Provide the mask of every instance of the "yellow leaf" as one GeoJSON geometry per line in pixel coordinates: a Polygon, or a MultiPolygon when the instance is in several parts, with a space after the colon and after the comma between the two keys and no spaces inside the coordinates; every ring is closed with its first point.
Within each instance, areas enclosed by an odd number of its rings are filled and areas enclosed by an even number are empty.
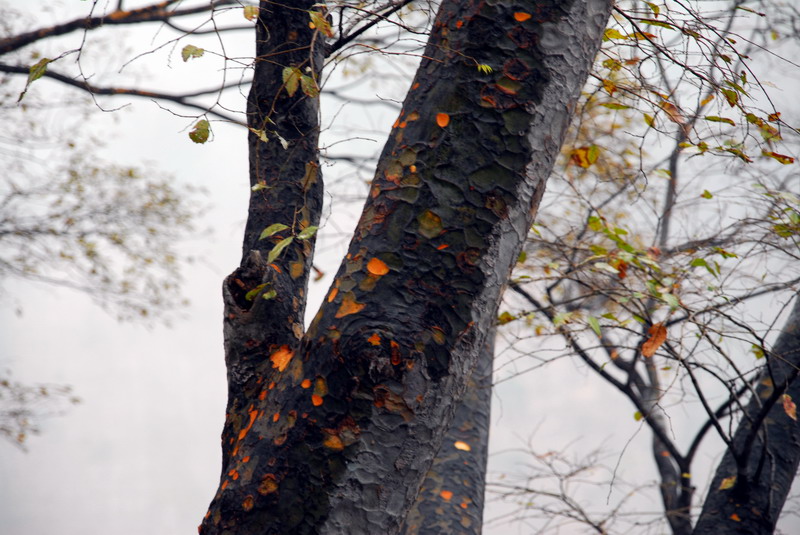
{"type": "Polygon", "coordinates": [[[718,490],[726,490],[731,488],[735,485],[737,477],[736,475],[724,478],[721,482],[718,490]]]}

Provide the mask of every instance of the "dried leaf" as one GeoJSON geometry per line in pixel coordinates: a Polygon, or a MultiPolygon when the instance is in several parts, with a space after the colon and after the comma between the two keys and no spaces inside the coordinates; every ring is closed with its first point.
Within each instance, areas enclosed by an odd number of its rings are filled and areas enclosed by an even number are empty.
{"type": "Polygon", "coordinates": [[[792,400],[791,396],[787,394],[783,394],[781,398],[782,403],[784,411],[788,417],[797,422],[797,409],[796,405],[792,400]]]}
{"type": "Polygon", "coordinates": [[[735,485],[737,477],[736,475],[724,478],[721,482],[718,490],[726,490],[731,488],[735,485]]]}
{"type": "Polygon", "coordinates": [[[646,357],[652,357],[660,346],[663,344],[667,336],[667,328],[661,323],[653,324],[648,331],[650,337],[642,346],[642,354],[646,357]]]}

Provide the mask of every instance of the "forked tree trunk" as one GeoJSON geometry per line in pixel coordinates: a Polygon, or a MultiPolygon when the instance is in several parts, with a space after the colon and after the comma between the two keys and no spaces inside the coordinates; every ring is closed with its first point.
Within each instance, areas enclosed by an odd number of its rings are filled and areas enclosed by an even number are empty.
{"type": "Polygon", "coordinates": [[[795,297],[794,307],[772,350],[767,355],[767,365],[755,390],[756,394],[745,407],[744,413],[733,437],[733,451],[727,450],[717,469],[694,531],[695,535],[772,535],[797,472],[800,461],[800,423],[788,415],[783,403],[783,394],[789,395],[793,403],[800,402],[800,379],[797,374],[800,369],[800,297],[795,297]],[[734,484],[723,485],[723,479],[736,477],[734,484]]]}
{"type": "Polygon", "coordinates": [[[279,4],[260,2],[257,67],[249,101],[253,129],[276,128],[291,145],[284,152],[274,140],[264,144],[251,136],[251,183],[266,186],[253,194],[242,266],[225,281],[225,342],[230,396],[223,438],[223,469],[220,486],[200,529],[203,534],[397,534],[439,447],[495,318],[499,297],[525,239],[610,13],[611,0],[468,1],[446,0],[441,5],[421,65],[381,157],[360,222],[333,285],[307,333],[302,332],[302,314],[310,255],[309,241],[297,240],[272,264],[265,257],[274,244],[313,223],[319,212],[315,153],[316,127],[307,121],[317,104],[299,93],[290,98],[282,88],[281,68],[315,60],[321,36],[308,32],[308,3],[279,4]],[[256,240],[262,228],[280,222],[291,228],[272,239],[256,240]],[[268,301],[260,297],[273,289],[277,295],[268,301]]]}

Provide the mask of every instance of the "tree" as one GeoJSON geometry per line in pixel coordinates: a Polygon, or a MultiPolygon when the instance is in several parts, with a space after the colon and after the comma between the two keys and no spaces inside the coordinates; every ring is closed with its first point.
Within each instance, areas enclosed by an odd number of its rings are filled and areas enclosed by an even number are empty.
{"type": "MultiPolygon", "coordinates": [[[[587,31],[571,35],[580,46],[540,22],[562,18],[564,7],[537,1],[518,6],[465,6],[443,3],[418,75],[384,153],[350,252],[322,309],[307,333],[303,332],[304,303],[321,203],[316,96],[323,85],[325,56],[357,43],[364,31],[401,7],[404,2],[379,6],[373,13],[344,3],[327,12],[315,4],[288,7],[262,1],[259,11],[248,5],[244,16],[258,20],[258,58],[247,111],[251,157],[251,198],[241,266],[225,281],[226,341],[230,396],[223,439],[223,472],[219,492],[203,525],[210,532],[261,530],[292,531],[397,529],[405,518],[408,533],[431,528],[431,503],[458,503],[470,513],[470,529],[479,530],[479,516],[457,490],[442,486],[442,473],[430,472],[415,513],[406,516],[465,384],[488,378],[473,366],[486,366],[490,355],[483,342],[491,333],[500,292],[530,226],[530,205],[536,206],[579,90],[608,13],[600,9],[592,18],[572,13],[568,27],[587,31]],[[567,61],[561,54],[580,53],[580,61],[567,61]],[[339,38],[325,44],[338,27],[339,38]]],[[[231,120],[218,100],[210,105],[194,103],[192,97],[97,86],[81,75],[76,81],[51,70],[49,58],[29,68],[9,65],[5,72],[29,75],[29,85],[42,75],[96,94],[156,97],[231,120]]],[[[126,23],[163,21],[174,27],[176,18],[209,9],[170,11],[168,2],[136,10],[119,9],[106,19],[126,23]]],[[[615,290],[569,271],[565,280],[592,290],[561,312],[592,311],[591,298],[615,290]]],[[[635,268],[647,273],[646,255],[634,249],[629,259],[607,254],[615,276],[635,268]]],[[[586,227],[622,247],[624,228],[592,215],[586,227]]],[[[482,440],[463,440],[464,418],[457,416],[452,443],[458,451],[481,452],[482,440]]],[[[659,433],[653,396],[639,412],[664,447],[669,438],[659,433]]],[[[211,123],[198,115],[190,136],[196,143],[209,139],[211,123]]],[[[92,28],[106,18],[96,17],[54,27],[53,32],[92,28]]],[[[655,318],[644,313],[644,341],[661,338],[655,318]]],[[[535,305],[570,340],[564,315],[549,314],[548,305],[535,305]]],[[[597,152],[576,144],[568,157],[592,164],[597,152]]],[[[678,119],[668,97],[652,100],[669,118],[678,119]]],[[[201,56],[205,50],[189,44],[182,49],[185,61],[201,56]]],[[[736,145],[717,149],[740,158],[747,153],[736,145]]],[[[624,40],[654,39],[635,29],[624,40]]],[[[673,292],[656,289],[660,300],[669,305],[673,292]]],[[[447,467],[451,450],[440,450],[438,462],[447,467]]],[[[573,2],[568,9],[595,9],[586,2],[573,2]]],[[[762,118],[749,122],[772,136],[762,118]]],[[[488,400],[476,400],[478,412],[488,413],[488,400]]],[[[602,86],[612,95],[617,85],[610,78],[602,86]]],[[[684,502],[665,508],[683,515],[684,502]]],[[[481,462],[475,462],[476,479],[481,477],[481,462]]],[[[586,326],[601,331],[597,318],[586,326]]]]}

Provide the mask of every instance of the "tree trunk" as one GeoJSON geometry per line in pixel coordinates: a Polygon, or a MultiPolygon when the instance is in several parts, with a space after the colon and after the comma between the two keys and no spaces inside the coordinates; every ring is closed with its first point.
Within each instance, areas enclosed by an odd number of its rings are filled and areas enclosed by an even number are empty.
{"type": "Polygon", "coordinates": [[[496,330],[492,329],[489,334],[468,383],[466,392],[458,405],[448,431],[419,491],[416,501],[406,517],[402,532],[406,535],[480,535],[482,531],[486,470],[488,455],[495,334],[496,330]]]}
{"type": "Polygon", "coordinates": [[[796,474],[800,460],[800,424],[789,416],[782,403],[784,394],[800,402],[800,380],[797,375],[800,368],[800,298],[796,297],[793,309],[772,350],[767,356],[767,365],[755,390],[756,394],[747,405],[733,438],[733,451],[727,450],[717,470],[694,531],[695,535],[721,535],[734,534],[765,535],[772,534],[796,474]],[[722,489],[724,479],[736,476],[735,482],[730,488],[722,489]]]}
{"type": "Polygon", "coordinates": [[[610,13],[611,0],[462,2],[447,0],[442,3],[417,75],[383,152],[367,201],[347,254],[324,303],[305,336],[301,324],[310,247],[299,239],[275,263],[266,262],[263,254],[275,244],[255,239],[261,228],[280,221],[296,232],[312,222],[318,210],[306,188],[319,184],[310,145],[316,134],[303,121],[314,102],[300,95],[290,99],[270,72],[292,64],[294,51],[313,59],[320,36],[309,35],[307,13],[261,1],[258,53],[260,61],[250,98],[254,115],[269,114],[281,126],[283,113],[297,114],[288,151],[280,151],[274,143],[251,143],[253,182],[264,179],[268,196],[251,202],[243,265],[226,280],[225,344],[229,383],[228,413],[223,434],[223,470],[220,486],[200,530],[207,534],[352,534],[397,533],[438,450],[495,317],[500,294],[520,251],[610,13]],[[277,295],[270,300],[245,298],[263,283],[259,296],[273,289],[277,295]],[[281,49],[279,39],[295,41],[281,49]]]}

